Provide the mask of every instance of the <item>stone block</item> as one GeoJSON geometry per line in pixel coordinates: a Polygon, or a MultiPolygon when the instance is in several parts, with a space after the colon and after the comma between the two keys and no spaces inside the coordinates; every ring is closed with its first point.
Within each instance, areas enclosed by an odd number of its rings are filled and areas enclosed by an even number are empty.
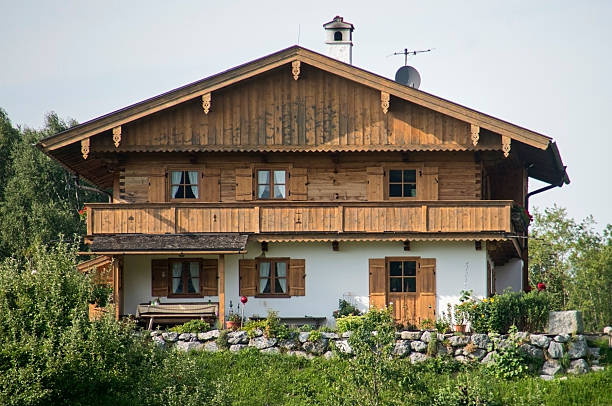
{"type": "Polygon", "coordinates": [[[540,348],[533,346],[529,344],[522,344],[520,347],[521,351],[526,354],[534,358],[541,359],[545,358],[544,357],[544,353],[540,348]]]}
{"type": "Polygon", "coordinates": [[[395,344],[393,352],[393,355],[401,358],[405,356],[410,353],[410,342],[405,340],[397,340],[395,344]]]}
{"type": "Polygon", "coordinates": [[[587,350],[588,346],[585,339],[583,335],[577,335],[568,345],[568,355],[570,359],[576,359],[585,357],[587,354],[587,350]]]}
{"type": "Polygon", "coordinates": [[[249,338],[246,332],[244,331],[234,331],[236,332],[231,332],[227,334],[228,339],[228,343],[231,345],[236,344],[248,344],[249,340],[249,338]]]}
{"type": "Polygon", "coordinates": [[[560,343],[555,341],[552,341],[549,346],[547,351],[550,357],[554,359],[558,359],[562,357],[564,353],[563,344],[560,343]]]}
{"type": "Polygon", "coordinates": [[[466,336],[453,336],[448,339],[451,345],[451,346],[456,347],[460,346],[464,346],[469,343],[470,338],[466,336]]]}
{"type": "Polygon", "coordinates": [[[332,340],[338,339],[339,338],[338,334],[331,332],[321,332],[321,337],[325,339],[332,340]]]}
{"type": "Polygon", "coordinates": [[[247,345],[245,344],[233,344],[235,345],[231,345],[229,349],[232,352],[238,352],[244,349],[245,348],[247,348],[247,345]]]}
{"type": "Polygon", "coordinates": [[[481,363],[486,364],[493,362],[494,362],[494,359],[497,353],[494,351],[490,352],[481,360],[481,363]]]}
{"type": "Polygon", "coordinates": [[[352,350],[348,342],[348,340],[338,340],[333,343],[336,347],[341,353],[350,354],[352,353],[352,350]]]}
{"type": "Polygon", "coordinates": [[[555,360],[547,360],[543,365],[541,371],[542,374],[547,375],[554,376],[558,373],[562,373],[562,368],[559,362],[555,360]]]}
{"type": "Polygon", "coordinates": [[[426,352],[427,348],[427,344],[421,341],[412,341],[410,345],[413,351],[422,353],[426,352]]]}
{"type": "Polygon", "coordinates": [[[606,326],[605,328],[604,326],[603,333],[607,335],[611,335],[612,337],[612,326],[606,326]]]}
{"type": "Polygon", "coordinates": [[[259,351],[263,353],[274,354],[280,354],[280,349],[277,347],[270,347],[262,349],[259,351]]]}
{"type": "Polygon", "coordinates": [[[256,337],[250,340],[248,345],[252,347],[254,347],[260,350],[272,347],[276,345],[278,341],[276,338],[268,338],[261,336],[260,337],[256,337]]]}
{"type": "Polygon", "coordinates": [[[569,341],[570,337],[568,334],[560,334],[554,337],[554,341],[561,343],[565,343],[569,341]]]}
{"type": "Polygon", "coordinates": [[[220,334],[219,330],[215,329],[207,332],[202,333],[198,333],[197,336],[198,340],[203,341],[210,341],[210,340],[218,338],[220,334]]]}
{"type": "Polygon", "coordinates": [[[530,337],[530,342],[531,344],[541,348],[547,348],[551,341],[551,338],[548,337],[544,335],[532,334],[530,337]]]}
{"type": "Polygon", "coordinates": [[[418,331],[402,331],[401,334],[401,339],[406,340],[420,340],[421,336],[422,336],[422,332],[418,331]]]}
{"type": "Polygon", "coordinates": [[[219,348],[215,341],[210,341],[204,344],[204,350],[208,352],[218,352],[219,350],[219,348]]]}
{"type": "Polygon", "coordinates": [[[197,350],[201,349],[203,346],[203,344],[199,342],[195,341],[178,341],[175,346],[177,350],[188,352],[190,351],[197,350]]]}
{"type": "Polygon", "coordinates": [[[163,339],[167,342],[175,342],[177,341],[179,336],[178,333],[174,332],[166,332],[162,333],[162,335],[163,339]]]}
{"type": "Polygon", "coordinates": [[[560,311],[558,312],[550,312],[549,317],[547,331],[550,334],[579,334],[583,333],[583,323],[581,311],[560,311]]]}
{"type": "Polygon", "coordinates": [[[422,341],[428,344],[431,339],[436,333],[433,333],[429,331],[425,331],[421,336],[420,341],[422,341]]]}
{"type": "Polygon", "coordinates": [[[478,348],[483,349],[487,349],[489,344],[491,343],[491,342],[487,334],[473,334],[471,338],[472,343],[478,348]]]}
{"type": "Polygon", "coordinates": [[[304,343],[307,342],[310,335],[310,332],[300,332],[298,335],[298,339],[300,343],[304,343]]]}
{"type": "Polygon", "coordinates": [[[570,362],[570,365],[567,371],[568,373],[575,374],[582,374],[587,373],[590,369],[588,363],[583,359],[577,359],[570,362]]]}
{"type": "Polygon", "coordinates": [[[288,350],[296,350],[294,349],[298,348],[298,343],[293,339],[282,339],[284,340],[280,340],[279,345],[280,347],[285,349],[288,350]]]}
{"type": "Polygon", "coordinates": [[[487,351],[483,349],[478,348],[476,349],[467,355],[472,359],[475,359],[479,361],[483,359],[487,354],[487,351]]]}
{"type": "Polygon", "coordinates": [[[428,357],[428,356],[422,353],[416,352],[414,352],[410,354],[410,362],[412,363],[416,363],[425,361],[428,357]]]}
{"type": "Polygon", "coordinates": [[[541,375],[540,374],[540,378],[546,381],[549,381],[554,379],[554,377],[549,375],[543,375],[545,374],[541,375]]]}
{"type": "Polygon", "coordinates": [[[190,341],[192,336],[192,334],[190,333],[181,333],[178,338],[179,340],[184,341],[190,341]]]}

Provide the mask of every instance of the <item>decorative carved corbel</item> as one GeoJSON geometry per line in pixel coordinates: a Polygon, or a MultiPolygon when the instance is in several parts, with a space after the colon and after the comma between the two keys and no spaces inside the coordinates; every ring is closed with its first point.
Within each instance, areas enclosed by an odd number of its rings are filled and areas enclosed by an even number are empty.
{"type": "Polygon", "coordinates": [[[511,138],[507,136],[502,135],[502,150],[504,154],[504,157],[508,157],[511,149],[511,138]]]}
{"type": "Polygon", "coordinates": [[[202,106],[205,114],[208,114],[211,107],[211,93],[207,93],[203,95],[202,96],[202,106]]]}
{"type": "Polygon", "coordinates": [[[480,128],[478,125],[472,124],[471,125],[471,139],[474,146],[477,146],[479,139],[479,134],[480,128]]]}
{"type": "Polygon", "coordinates": [[[89,157],[90,149],[90,139],[88,138],[84,138],[86,139],[81,140],[81,151],[83,158],[83,159],[87,159],[88,155],[89,157]]]}
{"type": "Polygon", "coordinates": [[[292,72],[294,80],[299,80],[301,62],[298,60],[296,60],[292,62],[292,72]]]}
{"type": "Polygon", "coordinates": [[[381,106],[384,114],[386,114],[387,113],[390,106],[390,97],[389,93],[381,91],[381,106]]]}
{"type": "Polygon", "coordinates": [[[119,146],[121,141],[121,130],[122,132],[121,126],[117,126],[112,129],[113,139],[116,148],[120,147],[119,146]]]}

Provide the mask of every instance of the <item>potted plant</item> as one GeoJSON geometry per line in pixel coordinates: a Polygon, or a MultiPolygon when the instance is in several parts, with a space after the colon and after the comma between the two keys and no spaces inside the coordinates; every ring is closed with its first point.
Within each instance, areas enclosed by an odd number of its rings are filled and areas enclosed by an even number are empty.
{"type": "Polygon", "coordinates": [[[471,304],[471,291],[461,290],[460,303],[455,306],[454,316],[455,322],[455,327],[454,325],[455,332],[465,333],[466,325],[468,319],[469,313],[469,307],[471,304]]]}
{"type": "Polygon", "coordinates": [[[230,313],[227,318],[226,325],[227,328],[230,329],[235,330],[239,327],[241,319],[239,315],[236,313],[230,313]]]}

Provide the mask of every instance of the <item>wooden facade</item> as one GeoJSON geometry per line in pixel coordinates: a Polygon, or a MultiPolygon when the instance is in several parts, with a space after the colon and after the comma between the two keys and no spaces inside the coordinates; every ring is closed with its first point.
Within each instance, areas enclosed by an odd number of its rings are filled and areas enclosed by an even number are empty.
{"type": "MultiPolygon", "coordinates": [[[[41,141],[38,147],[68,168],[99,187],[112,190],[112,203],[88,204],[87,233],[90,240],[100,235],[133,234],[245,233],[260,241],[399,239],[406,237],[496,241],[487,248],[500,263],[512,256],[526,258],[526,246],[512,220],[512,206],[526,204],[529,176],[553,184],[570,183],[555,145],[550,138],[299,47],[293,47],[101,117],[41,141]],[[284,172],[283,193],[280,199],[258,199],[258,173],[263,170],[284,172]],[[172,198],[173,175],[182,170],[196,175],[188,181],[197,191],[193,197],[172,198]],[[391,192],[392,172],[410,172],[410,194],[399,197],[391,192]]],[[[389,292],[389,258],[370,259],[370,301],[375,307],[393,303],[397,320],[433,319],[436,300],[436,258],[415,258],[417,282],[414,292],[389,292]]],[[[219,317],[224,320],[225,276],[223,253],[218,253],[219,317]]],[[[123,253],[116,253],[112,273],[118,303],[122,296],[123,253]]],[[[245,259],[240,270],[242,294],[254,293],[252,265],[245,259]]],[[[289,281],[294,295],[303,295],[303,278],[289,281]]],[[[304,275],[304,263],[295,262],[292,266],[304,275]]]]}

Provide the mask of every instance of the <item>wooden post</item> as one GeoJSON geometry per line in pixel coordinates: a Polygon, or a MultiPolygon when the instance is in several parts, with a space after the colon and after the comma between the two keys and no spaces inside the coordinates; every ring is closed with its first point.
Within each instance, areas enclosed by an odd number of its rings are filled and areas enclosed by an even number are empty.
{"type": "Polygon", "coordinates": [[[115,318],[118,320],[120,316],[123,304],[122,301],[122,286],[123,256],[114,256],[112,262],[112,275],[113,299],[115,306],[115,318]]]}
{"type": "Polygon", "coordinates": [[[218,260],[219,289],[219,307],[218,316],[221,330],[225,327],[225,265],[225,258],[224,254],[220,254],[218,260]]]}

